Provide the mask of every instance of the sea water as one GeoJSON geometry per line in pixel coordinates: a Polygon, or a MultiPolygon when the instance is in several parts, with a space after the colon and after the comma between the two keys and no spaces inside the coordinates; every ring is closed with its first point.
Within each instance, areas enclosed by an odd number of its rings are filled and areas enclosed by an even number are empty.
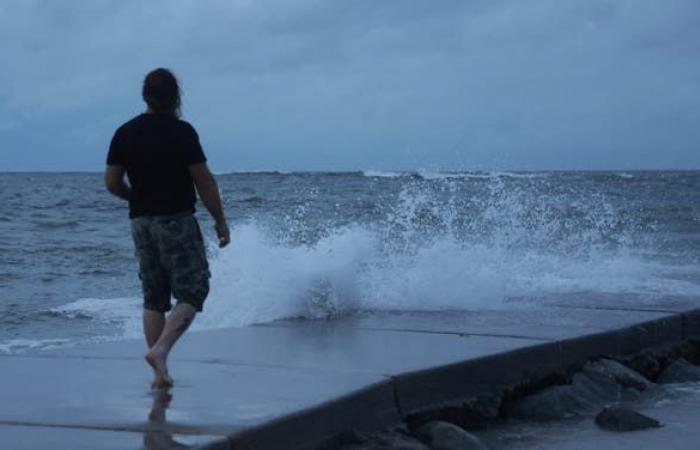
{"type": "MultiPolygon", "coordinates": [[[[662,303],[669,298],[700,299],[700,172],[389,172],[367,171],[343,173],[238,173],[217,175],[232,233],[232,244],[222,251],[216,248],[212,222],[200,204],[197,211],[207,241],[212,275],[210,295],[192,329],[236,327],[294,317],[315,320],[380,311],[453,311],[481,309],[527,308],[552,298],[599,298],[612,307],[662,303]]],[[[123,339],[140,336],[140,291],[126,204],[110,196],[103,188],[101,173],[0,174],[0,352],[11,353],[99,340],[123,339]]]]}

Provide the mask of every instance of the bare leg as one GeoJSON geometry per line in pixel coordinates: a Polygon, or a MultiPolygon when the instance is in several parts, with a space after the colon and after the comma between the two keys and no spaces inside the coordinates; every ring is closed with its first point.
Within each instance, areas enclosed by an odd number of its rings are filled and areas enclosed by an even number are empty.
{"type": "MultiPolygon", "coordinates": [[[[143,314],[143,327],[147,345],[149,350],[153,347],[162,333],[166,321],[164,313],[152,310],[144,309],[143,314]]],[[[154,379],[152,383],[152,388],[161,383],[160,378],[154,368],[154,379]]]]}
{"type": "Polygon", "coordinates": [[[143,325],[144,333],[147,343],[149,349],[151,349],[161,335],[165,325],[165,314],[161,312],[145,309],[143,310],[143,325]]]}
{"type": "Polygon", "coordinates": [[[167,360],[169,353],[176,342],[182,336],[189,326],[194,318],[196,311],[192,305],[185,303],[178,303],[168,317],[163,330],[156,342],[150,349],[145,356],[146,361],[153,368],[156,377],[152,385],[153,388],[166,388],[173,386],[173,379],[168,375],[167,360]]]}

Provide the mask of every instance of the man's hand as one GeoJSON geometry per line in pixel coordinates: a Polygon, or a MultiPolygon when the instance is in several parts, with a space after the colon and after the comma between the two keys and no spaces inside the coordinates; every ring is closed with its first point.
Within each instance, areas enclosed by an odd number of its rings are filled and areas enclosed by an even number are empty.
{"type": "Polygon", "coordinates": [[[215,225],[215,230],[217,235],[219,239],[219,247],[222,248],[226,247],[230,242],[230,231],[228,226],[226,222],[217,222],[215,225]]]}

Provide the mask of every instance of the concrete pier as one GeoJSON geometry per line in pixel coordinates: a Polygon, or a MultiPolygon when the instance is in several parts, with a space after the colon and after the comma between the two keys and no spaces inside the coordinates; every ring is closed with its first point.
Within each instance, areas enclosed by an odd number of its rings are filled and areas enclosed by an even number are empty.
{"type": "Polygon", "coordinates": [[[151,374],[142,357],[145,349],[142,341],[125,341],[0,357],[0,400],[0,440],[7,449],[125,449],[244,448],[269,450],[307,448],[336,433],[350,428],[371,430],[398,422],[402,416],[441,406],[456,404],[484,392],[496,392],[597,356],[619,356],[648,347],[678,342],[700,334],[700,298],[680,297],[641,302],[569,296],[566,300],[554,298],[531,305],[494,310],[449,312],[382,312],[364,316],[321,321],[289,320],[242,328],[187,333],[172,355],[171,371],[177,385],[167,394],[153,394],[149,389],[151,374]]]}

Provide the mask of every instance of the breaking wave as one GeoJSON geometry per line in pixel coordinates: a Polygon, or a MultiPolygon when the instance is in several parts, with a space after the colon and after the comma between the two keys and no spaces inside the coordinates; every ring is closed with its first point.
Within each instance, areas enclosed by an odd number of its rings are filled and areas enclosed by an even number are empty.
{"type": "MultiPolygon", "coordinates": [[[[202,315],[196,321],[193,329],[210,329],[245,325],[293,317],[320,318],[381,310],[428,311],[513,308],[513,299],[575,292],[658,295],[694,295],[698,288],[693,265],[672,264],[650,257],[654,227],[599,192],[557,192],[546,185],[525,188],[506,184],[502,176],[493,176],[480,190],[467,193],[449,179],[427,187],[425,183],[408,183],[398,194],[381,219],[370,223],[357,223],[325,229],[311,242],[299,243],[271,231],[268,224],[252,220],[233,227],[231,246],[223,251],[211,248],[212,287],[202,315]]],[[[123,299],[84,299],[56,309],[64,313],[84,314],[120,324],[126,338],[140,335],[139,298],[123,299]]]]}

